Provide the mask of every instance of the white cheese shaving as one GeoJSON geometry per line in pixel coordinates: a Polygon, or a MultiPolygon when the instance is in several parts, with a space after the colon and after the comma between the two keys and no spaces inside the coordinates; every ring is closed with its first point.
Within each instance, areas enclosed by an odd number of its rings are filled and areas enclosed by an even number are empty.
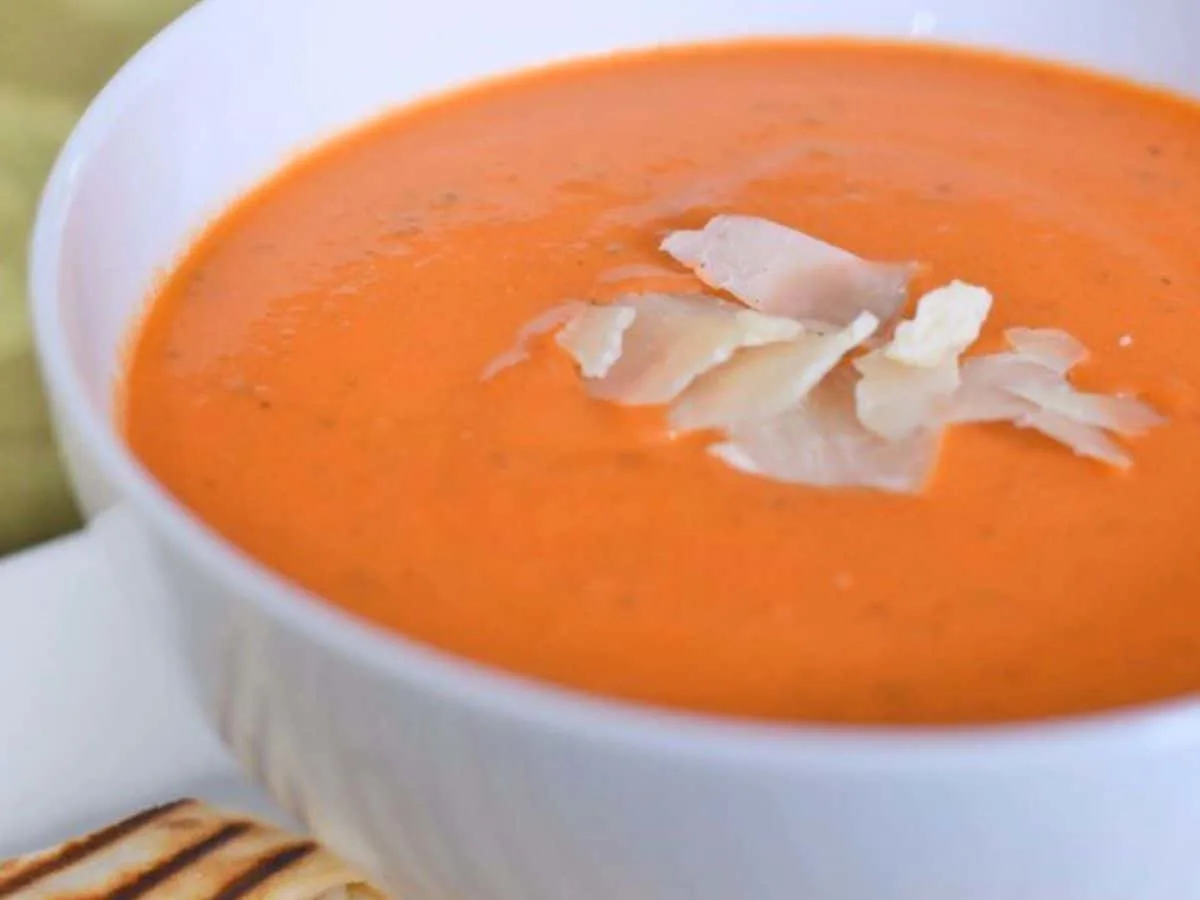
{"type": "Polygon", "coordinates": [[[856,399],[858,418],[867,429],[884,438],[898,440],[934,422],[943,421],[960,381],[957,361],[954,357],[936,366],[910,366],[892,360],[882,351],[875,351],[855,361],[854,366],[863,376],[857,384],[856,399]]]}
{"type": "Polygon", "coordinates": [[[1036,411],[1036,405],[1008,391],[1008,386],[1023,382],[1056,384],[1059,379],[1053,371],[1014,353],[1002,353],[969,358],[963,362],[960,372],[960,385],[945,412],[944,421],[948,424],[961,424],[1006,421],[1012,421],[1036,411]]]}
{"type": "Polygon", "coordinates": [[[624,334],[633,323],[638,313],[632,306],[615,304],[604,306],[589,306],[582,310],[563,327],[556,336],[556,343],[571,355],[578,364],[583,375],[588,378],[599,378],[605,376],[622,354],[624,334]]]}
{"type": "Polygon", "coordinates": [[[1015,395],[1033,403],[1042,409],[1058,414],[1081,424],[1099,427],[1127,436],[1138,436],[1150,429],[1165,422],[1165,418],[1152,408],[1136,398],[1079,392],[1065,381],[1051,386],[1039,383],[1023,382],[1011,386],[1007,389],[1015,395]]]}
{"type": "Polygon", "coordinates": [[[1038,409],[1032,413],[1019,417],[1015,423],[1020,427],[1033,429],[1070,448],[1078,455],[1091,458],[1118,468],[1127,469],[1133,464],[1131,458],[1099,428],[1081,422],[1047,409],[1038,409]]]}
{"type": "Polygon", "coordinates": [[[968,360],[962,368],[962,382],[945,417],[947,423],[1009,421],[1021,427],[1033,428],[1069,447],[1077,453],[1120,468],[1131,465],[1128,455],[1108,437],[1104,429],[1125,435],[1137,435],[1165,421],[1164,417],[1145,403],[1132,397],[1111,396],[1079,392],[1067,381],[1065,375],[1022,353],[1002,353],[968,360]]]}
{"type": "Polygon", "coordinates": [[[626,405],[655,405],[669,403],[702,374],[730,359],[742,347],[757,347],[791,339],[802,333],[802,326],[794,320],[771,316],[744,309],[711,297],[692,295],[641,294],[621,297],[618,304],[636,310],[636,317],[624,335],[621,356],[607,369],[603,377],[589,379],[586,384],[591,396],[626,405]]]}
{"type": "Polygon", "coordinates": [[[939,429],[922,429],[899,441],[888,441],[866,430],[856,417],[854,391],[856,377],[852,369],[844,366],[831,374],[797,406],[768,419],[736,426],[725,441],[712,446],[709,451],[728,465],[745,473],[785,482],[822,487],[864,487],[900,493],[917,493],[925,486],[936,464],[940,442],[939,429]]]}
{"type": "Polygon", "coordinates": [[[916,269],[915,265],[868,262],[847,251],[770,220],[742,215],[717,215],[700,230],[673,232],[662,243],[662,250],[690,269],[707,285],[729,293],[752,308],[812,324],[849,325],[861,311],[870,312],[883,322],[890,321],[905,302],[908,284],[916,269]]]}
{"type": "Polygon", "coordinates": [[[1005,330],[1005,338],[1016,353],[1053,371],[1065,374],[1089,357],[1089,352],[1083,344],[1071,335],[1059,329],[1052,329],[1015,327],[1005,330]]]}
{"type": "Polygon", "coordinates": [[[710,428],[729,428],[771,418],[793,407],[827,375],[844,356],[875,332],[880,322],[871,313],[862,313],[846,328],[829,335],[805,333],[785,342],[741,352],[728,363],[711,371],[682,394],[669,412],[669,424],[674,431],[681,432],[710,428]]]}
{"type": "Polygon", "coordinates": [[[899,325],[891,342],[855,361],[855,366],[862,375],[856,390],[857,414],[864,427],[884,438],[900,440],[935,421],[944,421],[960,383],[958,356],[977,339],[991,307],[992,297],[986,290],[959,281],[927,293],[918,303],[915,317],[899,325]]]}
{"type": "Polygon", "coordinates": [[[915,317],[898,325],[892,341],[882,352],[888,359],[914,367],[938,367],[957,357],[977,340],[992,306],[992,295],[986,289],[957,281],[931,291],[919,300],[915,317]]]}
{"type": "Polygon", "coordinates": [[[536,338],[562,327],[587,307],[582,301],[571,301],[551,308],[540,314],[520,328],[514,344],[487,364],[481,375],[481,380],[488,381],[504,370],[519,364],[529,358],[529,344],[536,338]]]}

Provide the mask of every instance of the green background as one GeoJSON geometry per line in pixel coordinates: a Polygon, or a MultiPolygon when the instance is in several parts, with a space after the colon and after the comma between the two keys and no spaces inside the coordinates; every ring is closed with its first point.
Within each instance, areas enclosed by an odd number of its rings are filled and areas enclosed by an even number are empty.
{"type": "Polygon", "coordinates": [[[27,237],[40,190],[58,149],[87,103],[129,55],[189,4],[192,0],[0,0],[0,553],[10,552],[75,527],[78,521],[54,448],[32,354],[25,300],[25,258],[27,237]]]}

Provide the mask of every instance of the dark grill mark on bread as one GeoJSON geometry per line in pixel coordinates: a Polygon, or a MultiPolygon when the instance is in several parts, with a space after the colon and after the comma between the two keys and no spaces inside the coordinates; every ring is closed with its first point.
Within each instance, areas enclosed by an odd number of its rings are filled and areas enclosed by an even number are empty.
{"type": "Polygon", "coordinates": [[[0,867],[0,898],[10,896],[49,876],[62,871],[96,854],[149,824],[192,801],[181,800],[147,810],[101,830],[83,839],[66,845],[57,852],[6,878],[0,867]]]}
{"type": "Polygon", "coordinates": [[[250,868],[226,884],[224,888],[213,896],[212,900],[239,900],[270,879],[309,856],[317,850],[317,845],[311,841],[305,841],[288,847],[261,859],[250,868]]]}
{"type": "Polygon", "coordinates": [[[340,887],[349,895],[382,900],[382,895],[354,871],[311,839],[300,837],[244,815],[224,813],[195,800],[184,800],[151,809],[53,850],[5,863],[0,860],[0,900],[249,900],[253,897],[286,896],[317,899],[340,887]]]}
{"type": "Polygon", "coordinates": [[[220,829],[211,835],[183,849],[149,869],[139,874],[127,884],[112,890],[105,895],[107,900],[137,900],[191,866],[201,861],[224,845],[256,827],[247,822],[236,822],[220,829]]]}

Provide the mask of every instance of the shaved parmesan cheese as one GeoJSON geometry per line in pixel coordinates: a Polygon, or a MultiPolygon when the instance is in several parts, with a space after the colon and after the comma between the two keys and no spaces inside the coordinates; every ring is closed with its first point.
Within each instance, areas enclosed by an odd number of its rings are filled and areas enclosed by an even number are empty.
{"type": "Polygon", "coordinates": [[[863,376],[856,388],[857,414],[863,425],[872,432],[892,440],[902,439],[936,421],[944,421],[960,383],[958,356],[977,339],[991,307],[992,297],[986,290],[959,281],[927,293],[918,303],[914,318],[899,324],[891,343],[855,361],[855,366],[863,376]]]}
{"type": "Polygon", "coordinates": [[[804,327],[794,319],[769,315],[753,310],[738,309],[735,313],[736,326],[743,332],[742,347],[757,347],[793,339],[804,333],[804,327]]]}
{"type": "Polygon", "coordinates": [[[857,416],[865,428],[882,437],[893,440],[902,439],[931,423],[943,421],[960,381],[956,356],[936,366],[910,366],[887,357],[886,350],[873,352],[855,361],[854,366],[863,376],[858,382],[856,392],[857,416]]]}
{"type": "Polygon", "coordinates": [[[1084,345],[1061,329],[1013,327],[1004,333],[1013,351],[959,360],[978,338],[994,302],[988,290],[956,280],[921,297],[912,318],[880,334],[881,325],[893,319],[905,300],[914,265],[873,263],[793,229],[756,217],[725,215],[712,218],[702,230],[670,233],[661,247],[708,285],[729,292],[746,306],[701,293],[675,293],[671,282],[657,287],[652,281],[664,278],[694,283],[694,277],[639,263],[602,274],[599,282],[643,281],[641,294],[614,287],[612,303],[568,303],[543,313],[520,329],[515,345],[486,367],[485,379],[527,358],[533,338],[557,330],[556,344],[575,360],[591,397],[631,406],[668,405],[667,419],[672,433],[712,429],[724,435],[709,451],[734,469],[781,481],[829,487],[857,486],[911,494],[922,489],[935,465],[943,429],[950,424],[1005,421],[1043,434],[1082,455],[1124,469],[1132,460],[1109,433],[1136,436],[1166,420],[1138,398],[1079,392],[1067,374],[1089,355],[1084,345]]]}
{"type": "Polygon", "coordinates": [[[1014,353],[1003,353],[966,359],[961,367],[959,387],[945,412],[944,421],[948,424],[962,424],[982,422],[1013,421],[1036,411],[1035,405],[1011,392],[1008,388],[1011,384],[1028,383],[1056,384],[1059,379],[1055,372],[1014,353]]]}
{"type": "Polygon", "coordinates": [[[959,355],[978,339],[982,327],[991,309],[992,297],[987,289],[957,281],[929,292],[919,300],[915,317],[900,324],[890,345],[883,352],[888,359],[914,367],[938,367],[959,355]]]}
{"type": "Polygon", "coordinates": [[[969,359],[963,366],[962,384],[947,415],[947,422],[969,422],[1014,420],[1040,409],[1048,410],[1082,424],[1104,428],[1124,435],[1135,436],[1165,422],[1165,418],[1147,404],[1135,398],[1078,392],[1061,374],[1022,354],[1006,353],[969,359]]]}
{"type": "Polygon", "coordinates": [[[1016,353],[1053,371],[1064,374],[1087,359],[1089,355],[1087,348],[1073,336],[1059,329],[1038,329],[1018,327],[1005,330],[1005,338],[1016,353]]]}
{"type": "Polygon", "coordinates": [[[944,412],[942,420],[946,425],[998,422],[1012,422],[1035,411],[1036,406],[1003,390],[976,386],[964,379],[959,389],[951,399],[944,412]]]}
{"type": "Polygon", "coordinates": [[[599,378],[604,376],[621,356],[624,334],[633,323],[637,314],[633,307],[622,305],[589,306],[579,312],[562,329],[556,337],[557,344],[571,355],[579,365],[583,375],[588,378],[599,378]]]}
{"type": "Polygon", "coordinates": [[[914,264],[873,263],[808,235],[766,219],[736,215],[718,215],[701,230],[672,232],[662,243],[662,249],[680,263],[692,269],[705,284],[727,292],[754,309],[811,323],[823,323],[841,327],[850,324],[861,311],[870,312],[883,322],[891,320],[905,302],[908,284],[916,269],[914,264]]]}
{"type": "Polygon", "coordinates": [[[866,430],[856,417],[854,389],[856,379],[852,369],[842,368],[831,374],[797,406],[768,419],[735,427],[726,441],[710,447],[710,453],[741,472],[786,482],[823,487],[865,487],[901,493],[918,493],[926,484],[937,460],[940,441],[937,429],[923,429],[900,441],[888,441],[866,430]]]}
{"type": "Polygon", "coordinates": [[[1132,397],[1112,396],[1079,392],[1063,380],[1055,385],[1027,382],[1018,383],[1007,388],[1010,392],[1033,403],[1042,409],[1053,412],[1082,424],[1095,426],[1128,436],[1137,436],[1152,428],[1165,422],[1165,418],[1148,405],[1132,397]]]}
{"type": "Polygon", "coordinates": [[[1121,469],[1128,469],[1132,464],[1130,457],[1099,428],[1081,422],[1047,409],[1040,409],[1017,419],[1016,424],[1020,427],[1033,429],[1072,449],[1078,455],[1091,458],[1121,469]]]}
{"type": "Polygon", "coordinates": [[[880,323],[872,313],[862,313],[846,328],[829,335],[804,333],[789,341],[742,352],[729,362],[698,380],[680,397],[669,413],[669,423],[674,430],[681,432],[709,428],[727,428],[771,418],[794,406],[831,372],[842,358],[874,333],[880,323]]]}
{"type": "Polygon", "coordinates": [[[1077,453],[1122,468],[1132,465],[1129,457],[1109,438],[1104,429],[1127,435],[1137,435],[1166,420],[1146,404],[1133,398],[1078,392],[1062,374],[1021,353],[1004,353],[967,360],[962,369],[962,383],[945,418],[948,423],[1010,421],[1021,427],[1033,428],[1070,447],[1077,453]]]}
{"type": "Polygon", "coordinates": [[[588,306],[580,301],[571,301],[564,304],[548,309],[524,325],[518,332],[514,345],[492,360],[485,368],[481,375],[481,380],[488,381],[502,371],[528,359],[530,343],[536,338],[562,327],[588,306]]]}
{"type": "Polygon", "coordinates": [[[802,326],[794,320],[771,316],[740,308],[711,297],[688,295],[643,294],[623,297],[618,304],[636,310],[636,317],[624,335],[622,353],[603,376],[587,380],[587,387],[592,396],[627,405],[652,405],[669,403],[702,374],[730,359],[742,347],[757,347],[792,339],[801,334],[802,326]]]}

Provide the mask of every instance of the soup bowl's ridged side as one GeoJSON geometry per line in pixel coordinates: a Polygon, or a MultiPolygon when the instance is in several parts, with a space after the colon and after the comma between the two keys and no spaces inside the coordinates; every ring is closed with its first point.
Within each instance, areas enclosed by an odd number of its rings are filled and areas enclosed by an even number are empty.
{"type": "MultiPolygon", "coordinates": [[[[353,622],[247,560],[180,509],[125,452],[111,426],[110,392],[125,338],[154,279],[211,215],[300,147],[391,104],[467,77],[564,55],[659,41],[749,32],[824,30],[901,33],[915,21],[909,0],[801,4],[788,0],[620,0],[576,5],[546,0],[446,0],[434,5],[382,0],[208,0],[134,62],[96,103],[69,144],[47,190],[35,237],[33,265],[37,339],[62,442],[78,491],[92,512],[114,501],[126,504],[149,533],[176,617],[176,637],[204,708],[248,770],[331,845],[378,873],[397,896],[419,900],[723,900],[743,896],[763,900],[1185,900],[1200,896],[1200,710],[1192,703],[1078,723],[950,734],[769,728],[647,712],[578,697],[473,667],[353,622]]],[[[1050,52],[1200,89],[1200,59],[1190,50],[1200,31],[1200,8],[1173,0],[1039,3],[956,0],[936,9],[946,35],[1050,52]]]]}
{"type": "Polygon", "coordinates": [[[205,703],[240,762],[290,811],[404,897],[497,900],[606,900],[617,895],[672,900],[714,900],[743,895],[769,900],[811,896],[850,900],[950,898],[1174,898],[1200,884],[1192,827],[1200,801],[1200,742],[1193,731],[1146,733],[1136,749],[1084,730],[1069,740],[997,733],[991,745],[969,739],[802,734],[779,739],[753,729],[708,741],[689,719],[656,721],[662,735],[646,740],[607,729],[598,708],[595,729],[553,711],[519,715],[503,699],[492,709],[457,693],[354,661],[352,648],[331,646],[264,613],[188,557],[164,546],[165,570],[184,611],[182,624],[205,703]]]}

